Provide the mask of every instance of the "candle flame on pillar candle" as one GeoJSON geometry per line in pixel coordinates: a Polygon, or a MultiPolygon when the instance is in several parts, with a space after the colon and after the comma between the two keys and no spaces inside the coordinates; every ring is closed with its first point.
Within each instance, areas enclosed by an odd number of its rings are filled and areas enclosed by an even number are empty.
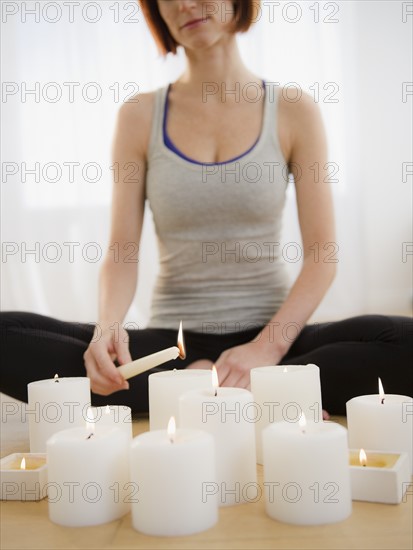
{"type": "Polygon", "coordinates": [[[57,372],[54,376],[54,380],[55,382],[59,382],[59,381],[58,377],[59,379],[57,372]]]}
{"type": "Polygon", "coordinates": [[[20,469],[25,470],[26,468],[26,462],[24,456],[21,461],[20,468],[20,469]]]}
{"type": "Polygon", "coordinates": [[[179,356],[181,359],[185,359],[186,355],[183,333],[182,324],[182,320],[180,323],[178,334],[177,344],[179,351],[179,356]]]}
{"type": "Polygon", "coordinates": [[[109,406],[110,405],[106,405],[105,412],[105,414],[110,415],[110,411],[111,413],[109,406]]]}
{"type": "Polygon", "coordinates": [[[298,422],[299,426],[301,429],[302,433],[305,433],[305,429],[307,425],[307,423],[305,415],[302,411],[298,422]]]}
{"type": "Polygon", "coordinates": [[[173,443],[175,442],[176,430],[176,425],[175,418],[173,415],[168,422],[167,432],[170,442],[173,443]]]}
{"type": "Polygon", "coordinates": [[[383,387],[380,377],[378,379],[379,391],[379,395],[381,404],[384,404],[385,396],[384,390],[383,387]]]}
{"type": "Polygon", "coordinates": [[[367,456],[364,450],[365,449],[360,449],[359,456],[359,460],[361,465],[365,467],[367,464],[367,456]]]}
{"type": "Polygon", "coordinates": [[[288,371],[287,367],[284,367],[283,372],[284,373],[288,372],[288,371]]]}
{"type": "Polygon", "coordinates": [[[215,365],[213,365],[212,368],[212,385],[214,389],[214,395],[217,396],[217,390],[219,386],[219,383],[217,371],[215,365]]]}

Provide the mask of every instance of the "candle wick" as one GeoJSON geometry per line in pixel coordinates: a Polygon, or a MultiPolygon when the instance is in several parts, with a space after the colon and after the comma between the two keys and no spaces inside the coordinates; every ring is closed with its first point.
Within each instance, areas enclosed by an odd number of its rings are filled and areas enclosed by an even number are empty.
{"type": "Polygon", "coordinates": [[[215,388],[215,392],[214,395],[216,398],[217,394],[217,388],[215,388]]]}
{"type": "Polygon", "coordinates": [[[55,383],[59,383],[59,380],[57,379],[54,380],[55,383]]]}
{"type": "Polygon", "coordinates": [[[175,443],[174,442],[174,440],[171,436],[170,439],[171,444],[175,443]]]}
{"type": "Polygon", "coordinates": [[[89,434],[86,439],[88,440],[89,439],[95,434],[93,432],[89,434]]]}
{"type": "Polygon", "coordinates": [[[381,404],[384,404],[385,399],[384,396],[381,400],[381,404]]]}
{"type": "Polygon", "coordinates": [[[363,464],[363,467],[366,467],[366,464],[363,464]]]}

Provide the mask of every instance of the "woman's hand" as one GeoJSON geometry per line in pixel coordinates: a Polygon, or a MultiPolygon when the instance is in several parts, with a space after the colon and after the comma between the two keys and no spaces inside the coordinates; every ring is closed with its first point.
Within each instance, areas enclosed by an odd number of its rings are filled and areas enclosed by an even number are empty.
{"type": "Polygon", "coordinates": [[[88,348],[84,354],[84,358],[87,374],[91,382],[91,389],[94,393],[102,395],[108,395],[116,391],[127,389],[129,388],[129,384],[122,376],[113,362],[116,358],[119,364],[124,364],[132,361],[129,349],[129,336],[126,330],[122,326],[116,331],[109,328],[102,331],[95,329],[94,335],[88,348]]]}
{"type": "Polygon", "coordinates": [[[219,385],[221,386],[249,388],[250,384],[250,369],[257,367],[271,365],[277,365],[282,357],[281,353],[277,351],[276,345],[263,345],[258,341],[255,341],[225,350],[220,356],[215,364],[218,373],[219,385]]]}
{"type": "MultiPolygon", "coordinates": [[[[273,349],[269,346],[259,346],[257,342],[251,342],[246,344],[230,348],[222,353],[215,364],[218,374],[219,386],[237,387],[250,389],[250,370],[256,367],[265,366],[278,365],[281,360],[283,355],[273,345],[273,349]]],[[[323,409],[323,420],[329,420],[330,416],[328,412],[323,409]]]]}

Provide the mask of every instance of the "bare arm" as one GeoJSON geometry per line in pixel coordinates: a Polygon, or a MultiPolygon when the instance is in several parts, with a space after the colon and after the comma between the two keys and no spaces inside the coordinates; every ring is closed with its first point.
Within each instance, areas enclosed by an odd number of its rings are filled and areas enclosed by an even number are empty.
{"type": "Polygon", "coordinates": [[[249,372],[252,367],[278,363],[286,353],[322,299],[335,276],[336,264],[331,253],[335,244],[335,237],[332,198],[329,184],[323,181],[325,176],[320,176],[318,183],[314,177],[314,164],[318,163],[321,175],[327,159],[327,144],[321,114],[317,105],[309,95],[304,94],[299,102],[284,106],[289,128],[289,151],[288,160],[294,174],[300,173],[295,182],[299,222],[303,245],[303,265],[295,282],[282,306],[253,342],[227,350],[222,354],[216,363],[221,383],[226,386],[248,387],[249,383],[249,372]]]}
{"type": "MultiPolygon", "coordinates": [[[[122,327],[122,323],[136,291],[137,282],[138,250],[142,229],[145,199],[145,186],[146,152],[149,122],[148,115],[148,106],[130,102],[123,105],[119,111],[112,152],[114,172],[109,246],[101,269],[99,281],[99,321],[96,327],[94,337],[84,356],[87,373],[91,380],[91,387],[94,392],[106,395],[120,389],[127,389],[128,385],[117,370],[113,362],[115,358],[122,364],[131,360],[128,343],[128,335],[122,327]]],[[[147,98],[141,103],[148,104],[147,98]]]]}
{"type": "Polygon", "coordinates": [[[297,104],[292,117],[292,144],[290,162],[294,175],[299,174],[295,182],[297,204],[299,221],[303,247],[303,264],[299,274],[286,300],[261,335],[262,343],[265,347],[269,343],[275,344],[277,354],[280,358],[285,355],[296,337],[320,303],[335,276],[337,259],[334,253],[336,249],[332,198],[330,186],[325,180],[324,166],[327,162],[327,145],[320,109],[310,96],[305,94],[297,104]],[[318,162],[320,174],[318,181],[316,181],[314,166],[318,162]],[[293,324],[294,328],[289,332],[285,329],[293,324]]]}

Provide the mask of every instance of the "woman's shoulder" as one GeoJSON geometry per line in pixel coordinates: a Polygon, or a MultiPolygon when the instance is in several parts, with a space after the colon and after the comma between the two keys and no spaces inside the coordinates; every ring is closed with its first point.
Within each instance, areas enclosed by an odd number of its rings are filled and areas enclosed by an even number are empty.
{"type": "Polygon", "coordinates": [[[321,118],[319,105],[309,93],[303,91],[300,86],[288,84],[280,87],[279,91],[278,110],[278,126],[281,144],[285,157],[289,160],[294,144],[302,133],[308,133],[313,128],[319,126],[321,118]]]}
{"type": "Polygon", "coordinates": [[[313,96],[306,92],[298,85],[292,85],[288,84],[280,87],[279,92],[279,111],[294,121],[302,120],[302,116],[309,117],[313,116],[319,111],[319,107],[313,96]]]}
{"type": "Polygon", "coordinates": [[[118,129],[129,139],[135,144],[140,146],[140,149],[146,151],[149,143],[152,124],[152,120],[157,90],[144,93],[139,93],[131,97],[121,105],[118,111],[118,129]]]}

